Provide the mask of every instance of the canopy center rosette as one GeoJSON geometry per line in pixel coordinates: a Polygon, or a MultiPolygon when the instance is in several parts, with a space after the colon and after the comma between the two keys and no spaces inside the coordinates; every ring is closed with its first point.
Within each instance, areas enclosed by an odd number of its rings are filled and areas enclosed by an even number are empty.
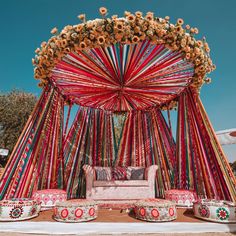
{"type": "Polygon", "coordinates": [[[184,60],[181,52],[173,52],[162,45],[151,44],[149,40],[146,40],[137,44],[124,44],[116,43],[116,44],[105,48],[101,47],[97,48],[72,52],[64,56],[55,66],[52,73],[52,79],[63,94],[69,97],[76,103],[83,106],[103,109],[113,111],[125,111],[146,109],[155,106],[159,106],[175,98],[192,80],[194,73],[194,68],[193,64],[184,60]]]}

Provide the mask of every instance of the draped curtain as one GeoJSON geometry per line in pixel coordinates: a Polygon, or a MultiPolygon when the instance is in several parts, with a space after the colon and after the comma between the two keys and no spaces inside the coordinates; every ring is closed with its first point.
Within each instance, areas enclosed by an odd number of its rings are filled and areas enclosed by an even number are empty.
{"type": "Polygon", "coordinates": [[[232,200],[236,200],[236,181],[228,162],[217,139],[214,131],[197,92],[193,89],[187,89],[179,98],[177,132],[177,161],[178,173],[177,188],[192,189],[196,190],[199,196],[205,198],[211,198],[232,200]]]}
{"type": "Polygon", "coordinates": [[[63,122],[63,112],[64,100],[58,91],[51,86],[47,86],[44,90],[32,114],[29,118],[21,135],[11,155],[0,182],[0,199],[16,197],[31,197],[33,191],[38,189],[53,188],[63,188],[63,174],[62,142],[63,122]]]}
{"type": "Polygon", "coordinates": [[[160,110],[158,109],[153,109],[149,111],[137,111],[124,114],[124,120],[118,136],[115,133],[115,116],[113,113],[96,109],[80,107],[66,139],[64,148],[65,164],[65,172],[68,196],[72,198],[80,197],[85,195],[85,185],[83,172],[81,168],[83,164],[89,164],[93,166],[149,166],[156,163],[159,167],[156,180],[157,192],[157,196],[163,196],[164,190],[175,187],[175,144],[170,131],[160,110]]]}

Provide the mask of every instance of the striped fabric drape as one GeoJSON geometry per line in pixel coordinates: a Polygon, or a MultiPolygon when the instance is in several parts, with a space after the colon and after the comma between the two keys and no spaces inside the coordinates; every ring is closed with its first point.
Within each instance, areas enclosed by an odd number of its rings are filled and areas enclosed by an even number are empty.
{"type": "Polygon", "coordinates": [[[84,195],[84,182],[82,168],[82,164],[89,164],[93,166],[149,166],[156,163],[159,167],[156,180],[157,192],[157,196],[163,196],[164,190],[175,187],[175,144],[170,131],[160,110],[158,109],[153,109],[149,111],[138,111],[126,113],[124,117],[123,127],[121,127],[121,132],[120,139],[115,134],[115,116],[113,113],[96,109],[80,107],[65,142],[64,154],[65,158],[65,172],[68,196],[74,198],[84,195]]]}
{"type": "Polygon", "coordinates": [[[163,104],[173,99],[191,83],[194,72],[193,64],[183,59],[182,53],[176,51],[172,51],[163,45],[156,45],[145,39],[144,41],[136,44],[122,44],[118,43],[112,46],[95,48],[73,52],[64,56],[62,60],[58,62],[53,70],[51,79],[65,96],[70,98],[76,103],[81,106],[100,108],[104,110],[117,111],[143,110],[149,107],[163,104]]]}
{"type": "Polygon", "coordinates": [[[63,188],[63,173],[62,144],[63,118],[63,111],[64,101],[60,93],[51,86],[47,86],[44,90],[32,114],[29,118],[21,135],[12,153],[0,182],[0,199],[16,197],[31,197],[33,190],[48,188],[63,188]]]}
{"type": "Polygon", "coordinates": [[[189,189],[195,189],[199,196],[203,197],[221,199],[236,200],[236,181],[231,169],[218,141],[197,92],[192,89],[187,89],[179,98],[177,138],[177,147],[178,185],[177,183],[178,188],[189,189]]]}

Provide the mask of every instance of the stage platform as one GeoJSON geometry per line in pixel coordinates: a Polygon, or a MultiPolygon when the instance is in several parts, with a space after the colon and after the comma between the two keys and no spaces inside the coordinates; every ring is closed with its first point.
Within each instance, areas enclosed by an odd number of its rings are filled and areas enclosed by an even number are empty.
{"type": "Polygon", "coordinates": [[[118,210],[100,209],[98,218],[95,221],[83,223],[60,223],[53,220],[52,216],[53,212],[52,210],[41,212],[39,217],[27,221],[19,222],[5,222],[0,223],[0,236],[11,236],[20,235],[20,236],[32,234],[35,236],[48,234],[51,235],[119,235],[159,235],[172,235],[176,233],[180,236],[192,234],[195,235],[197,234],[210,236],[213,235],[236,235],[236,224],[220,224],[207,222],[194,218],[192,210],[178,209],[178,219],[172,222],[158,223],[145,222],[135,219],[131,214],[131,216],[124,210],[122,211],[118,210]]]}

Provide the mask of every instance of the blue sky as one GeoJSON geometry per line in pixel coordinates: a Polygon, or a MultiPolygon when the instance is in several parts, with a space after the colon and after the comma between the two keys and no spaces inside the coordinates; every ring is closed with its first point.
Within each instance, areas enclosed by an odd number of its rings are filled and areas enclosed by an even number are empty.
{"type": "MultiPolygon", "coordinates": [[[[211,48],[211,55],[213,60],[217,67],[216,71],[211,74],[212,83],[203,87],[201,91],[201,97],[215,130],[231,128],[236,128],[236,78],[235,74],[236,62],[235,58],[236,52],[235,42],[236,34],[236,0],[219,1],[213,0],[154,0],[109,0],[105,1],[99,0],[21,0],[10,0],[0,2],[0,50],[1,54],[0,59],[0,92],[6,92],[14,88],[22,89],[28,92],[32,92],[39,97],[41,91],[37,86],[37,82],[33,77],[33,68],[31,63],[31,59],[34,55],[34,50],[39,46],[42,41],[47,40],[50,36],[50,30],[55,26],[61,29],[66,25],[78,23],[77,14],[85,13],[88,19],[93,19],[99,17],[98,8],[101,6],[107,6],[110,15],[117,14],[121,17],[126,10],[134,12],[138,10],[143,12],[152,11],[157,15],[161,17],[168,15],[171,17],[171,21],[175,22],[177,18],[183,18],[186,23],[198,28],[201,31],[199,37],[205,35],[211,48]]],[[[230,160],[236,160],[236,145],[224,148],[230,160]]]]}

